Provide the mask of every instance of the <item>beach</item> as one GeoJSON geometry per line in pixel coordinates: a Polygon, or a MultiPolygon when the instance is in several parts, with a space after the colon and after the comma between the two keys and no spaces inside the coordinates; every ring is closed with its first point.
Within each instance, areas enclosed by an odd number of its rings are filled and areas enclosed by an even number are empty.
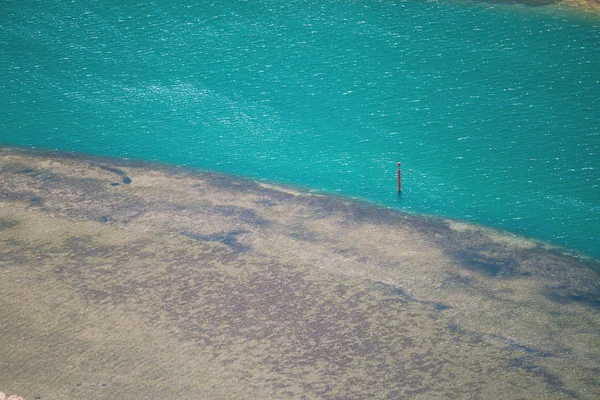
{"type": "Polygon", "coordinates": [[[29,399],[146,399],[150,398],[211,399],[397,399],[496,398],[594,399],[600,397],[599,265],[538,242],[483,227],[437,218],[406,214],[334,196],[325,196],[269,183],[140,162],[0,147],[0,313],[1,317],[0,390],[29,399]]]}

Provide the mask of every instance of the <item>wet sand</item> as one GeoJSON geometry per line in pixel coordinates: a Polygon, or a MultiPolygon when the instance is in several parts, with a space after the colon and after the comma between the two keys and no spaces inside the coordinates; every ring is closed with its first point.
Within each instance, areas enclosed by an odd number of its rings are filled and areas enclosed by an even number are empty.
{"type": "Polygon", "coordinates": [[[600,330],[599,265],[538,243],[488,229],[440,219],[408,215],[352,201],[214,174],[204,174],[119,160],[31,152],[0,147],[0,390],[32,399],[358,399],[595,399],[600,397],[600,330]]]}

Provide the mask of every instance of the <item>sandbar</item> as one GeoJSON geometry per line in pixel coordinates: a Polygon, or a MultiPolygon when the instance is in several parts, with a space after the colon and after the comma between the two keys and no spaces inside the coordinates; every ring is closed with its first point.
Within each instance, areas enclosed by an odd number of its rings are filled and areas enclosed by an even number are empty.
{"type": "Polygon", "coordinates": [[[319,195],[292,188],[218,174],[124,160],[0,147],[0,390],[30,399],[392,399],[600,399],[600,332],[599,265],[544,244],[494,230],[440,218],[411,215],[339,197],[319,195]]]}

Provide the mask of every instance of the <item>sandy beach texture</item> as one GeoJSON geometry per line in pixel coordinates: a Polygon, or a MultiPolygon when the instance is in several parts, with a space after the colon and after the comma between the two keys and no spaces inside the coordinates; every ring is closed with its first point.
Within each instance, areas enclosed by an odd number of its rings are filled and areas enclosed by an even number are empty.
{"type": "Polygon", "coordinates": [[[118,160],[30,152],[0,147],[0,390],[32,400],[68,399],[600,399],[600,325],[597,264],[572,257],[538,243],[483,228],[440,219],[412,216],[355,202],[214,174],[200,174],[118,160]]]}

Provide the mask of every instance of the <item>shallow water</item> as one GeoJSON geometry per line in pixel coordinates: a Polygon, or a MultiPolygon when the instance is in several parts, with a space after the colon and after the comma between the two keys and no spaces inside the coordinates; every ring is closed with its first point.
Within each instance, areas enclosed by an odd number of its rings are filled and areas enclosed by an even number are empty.
{"type": "Polygon", "coordinates": [[[204,174],[115,159],[0,148],[0,282],[1,390],[30,399],[180,398],[241,399],[434,399],[597,399],[600,395],[600,329],[598,264],[496,231],[436,218],[425,218],[327,196],[215,174],[204,174]]]}
{"type": "Polygon", "coordinates": [[[554,7],[419,1],[397,2],[263,1],[194,2],[180,1],[165,5],[147,1],[78,1],[3,2],[0,18],[0,74],[0,143],[152,160],[243,175],[356,197],[403,210],[454,217],[511,230],[600,258],[600,195],[597,160],[600,149],[600,19],[554,7]],[[395,181],[396,161],[403,161],[403,195],[398,198],[395,181]]]}

